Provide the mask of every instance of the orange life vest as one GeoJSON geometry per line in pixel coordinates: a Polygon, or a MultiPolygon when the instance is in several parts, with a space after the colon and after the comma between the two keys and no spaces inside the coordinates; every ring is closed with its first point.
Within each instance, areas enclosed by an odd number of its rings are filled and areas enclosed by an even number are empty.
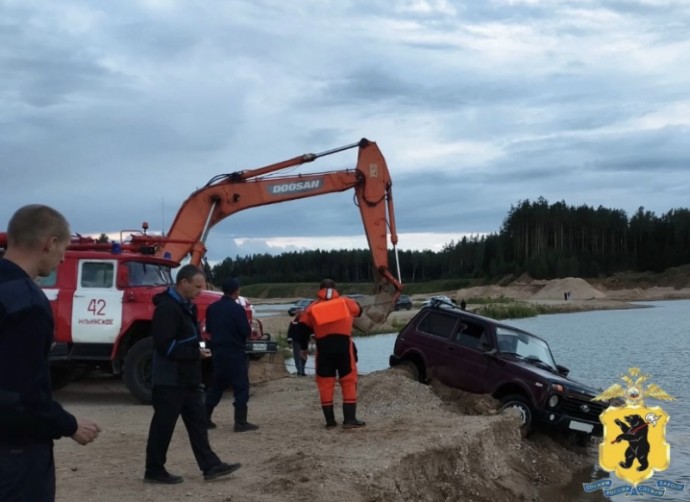
{"type": "Polygon", "coordinates": [[[304,312],[300,315],[300,322],[306,324],[312,328],[315,338],[319,339],[332,334],[347,335],[351,335],[352,328],[354,317],[361,315],[361,309],[358,303],[350,298],[340,296],[336,290],[328,288],[319,291],[317,300],[306,308],[304,312]]]}

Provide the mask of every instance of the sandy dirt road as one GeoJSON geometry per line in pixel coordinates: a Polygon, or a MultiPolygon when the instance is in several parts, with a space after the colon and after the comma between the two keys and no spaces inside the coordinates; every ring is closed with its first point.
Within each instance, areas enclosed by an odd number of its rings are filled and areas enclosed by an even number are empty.
{"type": "Polygon", "coordinates": [[[98,378],[77,382],[56,393],[56,398],[72,413],[94,419],[105,429],[96,443],[83,447],[66,438],[55,443],[59,502],[92,501],[108,502],[135,501],[315,501],[338,500],[365,501],[436,501],[559,500],[552,490],[569,481],[570,473],[592,464],[596,454],[592,448],[567,447],[543,435],[523,441],[514,416],[496,413],[491,398],[466,394],[437,385],[426,386],[411,380],[403,371],[391,369],[362,376],[359,387],[359,415],[368,422],[366,427],[358,430],[325,430],[314,378],[289,376],[252,386],[249,420],[262,426],[258,432],[233,433],[231,399],[225,397],[214,416],[219,428],[210,432],[211,443],[221,458],[229,462],[242,462],[244,467],[226,479],[204,482],[193,458],[183,425],[179,423],[171,444],[167,466],[170,471],[183,476],[186,482],[171,487],[142,483],[147,432],[152,412],[150,406],[138,404],[117,378],[98,378]]]}

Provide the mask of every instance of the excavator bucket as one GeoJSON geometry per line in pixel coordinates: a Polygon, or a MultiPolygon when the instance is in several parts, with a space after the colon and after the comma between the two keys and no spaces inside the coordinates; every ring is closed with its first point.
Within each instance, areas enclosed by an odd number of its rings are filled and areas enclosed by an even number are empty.
{"type": "Polygon", "coordinates": [[[368,333],[372,331],[377,327],[385,323],[390,313],[394,310],[395,302],[395,298],[393,294],[384,291],[375,295],[369,295],[356,299],[363,311],[360,317],[355,318],[354,323],[355,328],[363,332],[368,333]]]}

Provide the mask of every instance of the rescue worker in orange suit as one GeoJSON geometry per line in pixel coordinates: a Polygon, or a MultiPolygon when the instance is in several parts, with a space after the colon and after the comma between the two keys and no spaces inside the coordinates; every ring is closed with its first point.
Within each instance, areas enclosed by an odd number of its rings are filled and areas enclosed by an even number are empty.
{"type": "Polygon", "coordinates": [[[351,335],[354,317],[360,316],[362,312],[360,305],[352,299],[340,295],[336,290],[335,282],[330,279],[325,279],[321,282],[316,301],[309,305],[299,317],[299,323],[313,332],[316,340],[316,380],[319,391],[322,408],[326,421],[326,428],[336,427],[333,402],[337,374],[342,393],[343,401],[343,429],[363,427],[366,423],[356,418],[357,395],[357,380],[356,351],[351,335]]]}

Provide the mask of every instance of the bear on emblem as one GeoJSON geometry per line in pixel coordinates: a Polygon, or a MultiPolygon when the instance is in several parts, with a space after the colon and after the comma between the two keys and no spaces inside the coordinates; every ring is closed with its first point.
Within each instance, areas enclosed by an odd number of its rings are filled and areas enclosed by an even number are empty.
{"type": "Polygon", "coordinates": [[[621,429],[622,433],[618,435],[612,443],[617,443],[621,441],[628,441],[629,445],[625,452],[625,461],[619,462],[620,466],[627,469],[631,467],[636,458],[640,464],[637,470],[641,472],[647,469],[649,464],[648,460],[648,456],[650,449],[650,445],[647,437],[648,433],[648,424],[641,415],[629,415],[624,417],[626,422],[616,419],[615,422],[621,429]]]}

